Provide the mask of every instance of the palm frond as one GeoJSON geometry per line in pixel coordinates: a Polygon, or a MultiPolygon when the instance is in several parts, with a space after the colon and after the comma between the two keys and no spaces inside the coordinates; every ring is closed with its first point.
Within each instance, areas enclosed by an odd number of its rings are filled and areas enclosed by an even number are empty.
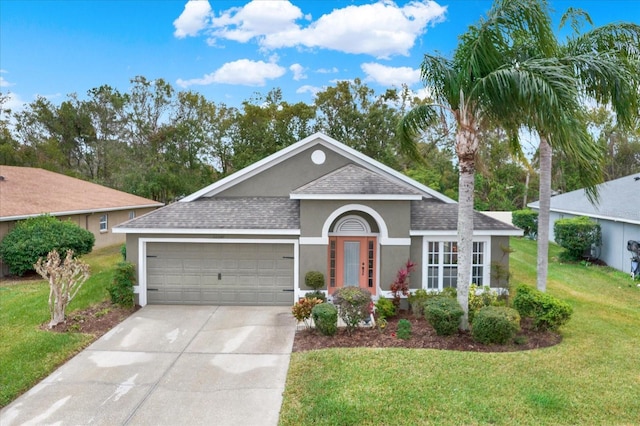
{"type": "Polygon", "coordinates": [[[444,57],[426,54],[421,65],[421,78],[424,84],[431,89],[433,99],[440,104],[447,104],[453,110],[458,109],[460,100],[459,98],[460,78],[456,70],[454,69],[452,61],[444,57]]]}
{"type": "Polygon", "coordinates": [[[398,125],[397,134],[398,132],[400,150],[412,159],[420,162],[424,161],[418,148],[418,140],[421,133],[427,128],[438,123],[440,117],[438,113],[437,108],[432,105],[419,105],[408,112],[401,120],[398,125]]]}

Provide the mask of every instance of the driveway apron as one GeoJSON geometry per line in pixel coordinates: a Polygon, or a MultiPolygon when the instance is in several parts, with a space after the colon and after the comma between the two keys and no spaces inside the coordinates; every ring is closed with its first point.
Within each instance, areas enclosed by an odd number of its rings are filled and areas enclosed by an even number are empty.
{"type": "Polygon", "coordinates": [[[96,425],[277,425],[296,325],[288,307],[224,306],[146,306],[121,323],[0,412],[0,425],[5,426],[23,424],[96,425]]]}

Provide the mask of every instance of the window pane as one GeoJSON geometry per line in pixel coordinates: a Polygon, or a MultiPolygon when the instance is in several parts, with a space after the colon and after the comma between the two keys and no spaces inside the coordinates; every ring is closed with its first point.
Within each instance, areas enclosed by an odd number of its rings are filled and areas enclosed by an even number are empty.
{"type": "Polygon", "coordinates": [[[358,286],[359,284],[358,278],[360,254],[360,243],[356,241],[357,242],[344,242],[344,285],[347,286],[351,285],[358,286]]]}

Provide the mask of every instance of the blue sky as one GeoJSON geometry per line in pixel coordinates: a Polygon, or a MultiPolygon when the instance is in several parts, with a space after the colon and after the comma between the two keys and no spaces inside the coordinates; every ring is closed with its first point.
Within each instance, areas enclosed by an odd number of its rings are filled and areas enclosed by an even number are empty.
{"type": "MultiPolygon", "coordinates": [[[[447,55],[455,48],[458,36],[489,9],[491,2],[484,0],[415,1],[261,0],[251,2],[219,0],[176,1],[126,0],[81,1],[0,0],[0,92],[11,94],[8,106],[15,110],[41,95],[58,104],[70,93],[76,93],[82,98],[87,90],[107,84],[123,92],[128,91],[131,78],[140,75],[150,79],[163,78],[179,90],[196,90],[213,102],[237,106],[257,93],[265,94],[274,87],[281,87],[285,101],[311,103],[316,92],[339,81],[360,78],[379,93],[390,87],[405,84],[417,92],[421,89],[418,70],[423,53],[438,51],[447,55]]],[[[570,6],[586,9],[596,25],[619,21],[640,22],[640,0],[551,0],[558,17],[570,6]]]]}

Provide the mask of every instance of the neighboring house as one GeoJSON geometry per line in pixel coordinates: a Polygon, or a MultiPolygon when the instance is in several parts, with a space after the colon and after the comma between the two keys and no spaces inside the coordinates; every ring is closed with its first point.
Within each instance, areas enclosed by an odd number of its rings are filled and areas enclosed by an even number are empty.
{"type": "MultiPolygon", "coordinates": [[[[0,242],[18,221],[48,213],[62,220],[70,220],[95,234],[94,249],[125,242],[124,235],[111,233],[112,226],[147,213],[163,205],[158,202],[71,177],[38,168],[20,167],[0,165],[0,242]]],[[[0,261],[0,277],[8,273],[8,268],[0,261]]]]}
{"type": "MultiPolygon", "coordinates": [[[[627,249],[628,240],[640,241],[640,174],[634,174],[598,185],[599,201],[596,205],[590,203],[583,189],[570,192],[552,197],[550,207],[550,240],[555,242],[554,231],[554,224],[557,219],[587,216],[600,223],[602,232],[602,246],[594,249],[594,255],[616,269],[626,272],[630,272],[630,264],[631,254],[627,249]]],[[[539,210],[539,203],[535,202],[527,205],[534,209],[539,210]]]]}
{"type": "MultiPolygon", "coordinates": [[[[304,284],[305,273],[320,270],[325,274],[329,294],[339,287],[350,285],[366,288],[376,297],[389,294],[389,287],[401,267],[410,259],[419,265],[410,278],[410,288],[436,290],[456,285],[457,267],[456,231],[458,205],[447,197],[323,134],[315,134],[172,204],[114,228],[114,232],[127,233],[127,258],[136,264],[138,273],[137,291],[140,304],[155,303],[281,305],[290,305],[309,290],[304,284]]],[[[497,287],[505,283],[492,274],[492,262],[498,262],[508,269],[509,236],[523,235],[519,229],[476,212],[473,264],[473,282],[497,287]]]]}

